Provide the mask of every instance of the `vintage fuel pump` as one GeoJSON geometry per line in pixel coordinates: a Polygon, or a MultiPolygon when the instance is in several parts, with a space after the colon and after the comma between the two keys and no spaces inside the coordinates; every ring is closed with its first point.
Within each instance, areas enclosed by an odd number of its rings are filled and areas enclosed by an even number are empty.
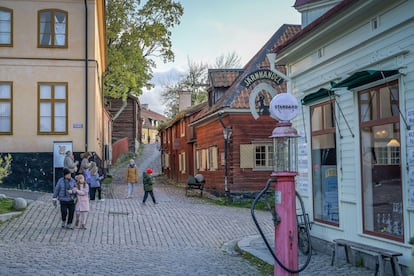
{"type": "MultiPolygon", "coordinates": [[[[296,214],[296,197],[298,197],[302,208],[303,213],[305,213],[302,200],[295,190],[295,177],[297,174],[297,139],[299,136],[296,129],[292,125],[290,121],[296,117],[299,111],[299,102],[294,96],[288,93],[280,93],[271,100],[270,107],[271,116],[279,121],[278,122],[270,137],[273,139],[273,171],[263,191],[259,193],[252,205],[252,216],[268,248],[275,259],[274,275],[296,275],[301,271],[306,268],[310,261],[311,254],[308,254],[308,260],[302,268],[298,269],[298,236],[296,214]],[[275,185],[275,213],[274,217],[275,225],[275,252],[272,251],[257,222],[254,216],[254,207],[257,201],[274,181],[275,185]]],[[[310,238],[309,229],[307,227],[308,239],[310,244],[310,238]]]]}

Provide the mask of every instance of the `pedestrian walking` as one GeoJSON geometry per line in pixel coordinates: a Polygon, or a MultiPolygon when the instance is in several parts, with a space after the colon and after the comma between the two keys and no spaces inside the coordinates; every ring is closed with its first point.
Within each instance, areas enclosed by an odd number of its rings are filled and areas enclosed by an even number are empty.
{"type": "Polygon", "coordinates": [[[89,158],[93,156],[92,155],[90,152],[83,152],[85,153],[81,153],[80,156],[82,160],[81,161],[79,172],[80,173],[84,174],[85,171],[90,168],[91,162],[89,162],[89,158]]]}
{"type": "Polygon", "coordinates": [[[53,196],[54,204],[58,201],[60,202],[61,218],[62,222],[61,227],[63,228],[74,229],[72,224],[75,208],[74,196],[75,196],[74,190],[76,185],[76,181],[72,178],[71,173],[67,168],[63,168],[63,176],[57,182],[53,196]]]}
{"type": "Polygon", "coordinates": [[[70,176],[73,177],[75,176],[73,175],[77,172],[78,168],[79,167],[77,167],[79,163],[77,160],[75,162],[73,152],[69,150],[69,151],[66,152],[66,155],[64,159],[64,168],[68,169],[72,175],[70,176]]]}
{"type": "Polygon", "coordinates": [[[125,180],[128,184],[128,189],[127,198],[131,198],[132,197],[135,190],[135,186],[138,182],[139,177],[138,176],[138,168],[133,159],[130,159],[130,161],[126,171],[126,175],[125,180]]]}
{"type": "Polygon", "coordinates": [[[97,192],[98,198],[101,201],[105,201],[102,197],[101,180],[102,182],[103,176],[100,176],[98,172],[98,168],[95,162],[92,161],[90,166],[91,167],[87,169],[86,173],[87,177],[86,180],[90,187],[90,200],[95,200],[96,194],[97,192]]]}
{"type": "Polygon", "coordinates": [[[155,199],[153,191],[153,179],[152,175],[153,171],[151,168],[147,168],[146,171],[143,172],[143,178],[144,194],[143,203],[144,205],[146,201],[149,194],[150,195],[154,204],[158,204],[157,203],[155,199]]]}
{"type": "Polygon", "coordinates": [[[80,174],[75,177],[75,178],[77,182],[77,186],[75,187],[74,192],[75,193],[77,197],[75,209],[76,213],[76,217],[75,226],[80,228],[82,229],[86,229],[86,224],[89,211],[90,208],[89,203],[89,187],[85,180],[84,175],[80,174]]]}

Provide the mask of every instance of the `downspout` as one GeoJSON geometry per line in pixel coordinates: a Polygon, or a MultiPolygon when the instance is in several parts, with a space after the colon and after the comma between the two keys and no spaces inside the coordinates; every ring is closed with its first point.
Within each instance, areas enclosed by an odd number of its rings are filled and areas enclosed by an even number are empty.
{"type": "Polygon", "coordinates": [[[88,15],[87,0],[84,0],[85,10],[85,152],[89,151],[88,150],[88,15]]]}

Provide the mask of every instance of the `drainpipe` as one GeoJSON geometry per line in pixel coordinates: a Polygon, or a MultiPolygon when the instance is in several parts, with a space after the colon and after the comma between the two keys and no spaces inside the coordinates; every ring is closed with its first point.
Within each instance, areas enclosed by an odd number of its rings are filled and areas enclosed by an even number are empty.
{"type": "Polygon", "coordinates": [[[89,151],[88,150],[88,15],[87,0],[84,0],[85,10],[85,152],[89,151]]]}

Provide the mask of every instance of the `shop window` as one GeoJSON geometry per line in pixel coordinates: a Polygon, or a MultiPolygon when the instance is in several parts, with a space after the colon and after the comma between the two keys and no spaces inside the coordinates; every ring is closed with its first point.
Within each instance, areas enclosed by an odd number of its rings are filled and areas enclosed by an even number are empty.
{"type": "Polygon", "coordinates": [[[13,15],[12,10],[2,7],[0,7],[0,46],[12,46],[13,40],[13,15]]]}
{"type": "Polygon", "coordinates": [[[58,10],[42,10],[38,12],[38,47],[54,47],[67,48],[67,12],[58,10]]]}
{"type": "Polygon", "coordinates": [[[10,82],[0,82],[0,135],[8,135],[12,134],[12,83],[10,82]]]}
{"type": "Polygon", "coordinates": [[[364,233],[400,241],[403,241],[403,211],[400,148],[400,138],[399,100],[398,83],[395,81],[390,84],[382,85],[378,86],[359,92],[359,122],[361,146],[360,150],[362,159],[361,164],[362,193],[363,211],[363,227],[364,233]]]}
{"type": "Polygon", "coordinates": [[[38,106],[38,134],[67,134],[67,114],[68,110],[67,101],[67,83],[39,83],[38,106]]]}
{"type": "Polygon", "coordinates": [[[310,107],[311,117],[311,123],[312,163],[313,189],[314,216],[314,220],[333,225],[339,225],[338,185],[337,172],[336,140],[334,118],[334,101],[329,101],[310,107]]]}

